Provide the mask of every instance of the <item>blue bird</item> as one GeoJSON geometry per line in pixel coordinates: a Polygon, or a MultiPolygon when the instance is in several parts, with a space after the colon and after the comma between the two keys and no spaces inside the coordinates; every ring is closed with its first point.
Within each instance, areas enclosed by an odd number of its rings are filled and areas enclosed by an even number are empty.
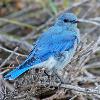
{"type": "Polygon", "coordinates": [[[20,65],[14,69],[6,75],[5,74],[4,78],[9,80],[13,80],[15,79],[28,70],[32,68],[38,68],[45,67],[49,69],[49,70],[54,69],[58,70],[63,68],[70,62],[74,55],[78,44],[79,44],[80,40],[80,36],[79,29],[77,27],[78,20],[76,16],[72,13],[64,13],[57,18],[55,22],[47,31],[43,32],[41,36],[40,36],[36,42],[34,47],[33,48],[33,49],[27,57],[25,61],[20,65]]]}

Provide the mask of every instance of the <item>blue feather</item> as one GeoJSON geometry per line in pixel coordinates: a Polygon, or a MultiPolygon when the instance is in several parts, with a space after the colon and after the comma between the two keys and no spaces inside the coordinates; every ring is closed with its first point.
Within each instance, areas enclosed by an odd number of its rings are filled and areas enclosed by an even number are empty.
{"type": "MultiPolygon", "coordinates": [[[[61,19],[67,16],[63,16],[63,17],[62,16],[60,21],[59,18],[57,20],[54,25],[54,26],[51,27],[39,37],[35,44],[34,48],[33,49],[27,57],[25,61],[20,65],[16,68],[14,69],[6,75],[3,77],[6,79],[12,80],[15,79],[22,74],[28,70],[32,68],[35,68],[35,65],[39,64],[47,60],[52,56],[55,57],[60,54],[60,53],[65,51],[69,51],[69,50],[74,48],[74,44],[77,38],[78,41],[77,32],[78,32],[77,29],[76,25],[72,24],[69,24],[69,22],[66,26],[66,23],[62,23],[63,20],[61,19]]],[[[76,16],[74,19],[75,20],[76,16]]],[[[73,19],[72,17],[71,19],[73,19]]]]}

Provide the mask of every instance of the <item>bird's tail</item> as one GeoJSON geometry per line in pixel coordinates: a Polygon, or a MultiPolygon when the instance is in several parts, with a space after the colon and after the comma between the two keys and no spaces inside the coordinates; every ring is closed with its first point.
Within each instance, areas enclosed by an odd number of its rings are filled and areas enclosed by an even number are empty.
{"type": "Polygon", "coordinates": [[[17,78],[19,76],[25,72],[29,69],[31,68],[27,67],[26,66],[20,69],[21,68],[19,67],[23,65],[19,65],[18,68],[13,69],[13,70],[4,76],[4,79],[13,80],[17,78]]]}
{"type": "Polygon", "coordinates": [[[28,64],[23,63],[16,68],[14,69],[10,72],[4,76],[4,79],[13,80],[15,79],[28,70],[34,67],[35,64],[38,64],[38,62],[34,62],[32,66],[26,65],[28,64]]]}

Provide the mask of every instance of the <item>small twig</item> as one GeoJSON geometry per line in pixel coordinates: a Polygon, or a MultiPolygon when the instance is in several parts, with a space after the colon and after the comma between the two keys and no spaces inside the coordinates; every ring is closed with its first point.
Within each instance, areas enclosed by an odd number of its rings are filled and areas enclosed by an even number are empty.
{"type": "Polygon", "coordinates": [[[33,26],[29,24],[23,23],[16,20],[17,21],[13,20],[4,18],[0,18],[1,23],[2,22],[6,22],[17,25],[24,27],[26,27],[32,29],[33,29],[33,26]]]}
{"type": "Polygon", "coordinates": [[[2,79],[3,83],[5,86],[6,87],[12,92],[16,89],[10,84],[6,81],[2,79]]]}
{"type": "Polygon", "coordinates": [[[0,66],[0,68],[5,65],[5,64],[14,54],[18,49],[18,48],[17,46],[14,50],[8,57],[0,66]]]}
{"type": "Polygon", "coordinates": [[[21,48],[17,51],[22,53],[23,53],[23,54],[31,52],[29,51],[33,46],[32,45],[25,41],[20,41],[14,38],[14,39],[11,38],[5,35],[0,35],[0,42],[1,46],[3,46],[10,49],[11,50],[12,50],[17,47],[21,48]]]}
{"type": "Polygon", "coordinates": [[[73,100],[79,95],[76,95],[74,96],[70,99],[68,100],[73,100]]]}
{"type": "Polygon", "coordinates": [[[93,21],[89,19],[88,20],[84,19],[79,19],[80,22],[91,24],[95,25],[100,27],[100,23],[93,21]]]}
{"type": "MultiPolygon", "coordinates": [[[[19,22],[19,18],[20,18],[24,16],[29,12],[32,11],[32,12],[36,10],[42,8],[40,6],[36,5],[33,7],[33,4],[29,6],[24,8],[23,9],[16,12],[14,12],[9,15],[5,16],[5,18],[10,19],[16,18],[19,22]]],[[[2,26],[6,24],[6,22],[0,22],[0,26],[2,26]]]]}
{"type": "Polygon", "coordinates": [[[89,77],[85,76],[87,77],[79,76],[81,77],[74,78],[73,82],[75,80],[80,81],[85,83],[86,82],[92,82],[93,83],[100,82],[100,77],[89,77]]]}
{"type": "MultiPolygon", "coordinates": [[[[94,88],[83,88],[78,86],[67,84],[60,84],[60,87],[66,89],[72,90],[80,92],[87,94],[95,94],[100,95],[100,90],[99,86],[94,88]]],[[[59,83],[56,83],[52,86],[57,87],[59,86],[59,83]]],[[[42,84],[40,85],[46,86],[50,84],[48,82],[44,84],[42,84]]]]}
{"type": "Polygon", "coordinates": [[[68,89],[74,90],[80,92],[82,92],[86,94],[96,94],[100,95],[100,90],[97,86],[97,88],[82,88],[78,86],[69,85],[65,84],[61,84],[61,87],[68,89]]]}
{"type": "Polygon", "coordinates": [[[32,32],[26,36],[22,37],[21,40],[22,41],[24,41],[28,39],[34,35],[36,33],[32,32]]]}
{"type": "Polygon", "coordinates": [[[8,69],[5,70],[1,72],[0,71],[0,75],[2,75],[10,70],[8,69]]]}
{"type": "Polygon", "coordinates": [[[83,66],[87,69],[92,68],[96,68],[94,69],[99,68],[100,68],[100,62],[96,62],[94,63],[83,66]]]}
{"type": "Polygon", "coordinates": [[[0,49],[2,49],[7,52],[9,53],[13,53],[12,52],[17,56],[22,55],[20,56],[27,57],[27,55],[19,54],[21,53],[14,52],[5,48],[1,46],[0,45],[0,49]]]}
{"type": "Polygon", "coordinates": [[[26,98],[27,94],[26,92],[26,94],[15,96],[14,99],[21,99],[26,98]]]}

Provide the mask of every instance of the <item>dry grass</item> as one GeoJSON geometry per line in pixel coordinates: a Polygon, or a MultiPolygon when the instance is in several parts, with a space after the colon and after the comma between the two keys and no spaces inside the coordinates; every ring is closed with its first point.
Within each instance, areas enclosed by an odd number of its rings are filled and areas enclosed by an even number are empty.
{"type": "MultiPolygon", "coordinates": [[[[15,12],[9,12],[8,16],[3,15],[4,19],[10,20],[8,22],[4,21],[4,23],[1,17],[0,30],[0,82],[0,100],[54,100],[90,100],[99,100],[100,98],[100,27],[100,11],[99,13],[100,6],[99,1],[91,0],[81,0],[73,2],[72,3],[71,0],[66,1],[64,6],[62,2],[56,2],[56,5],[51,2],[50,6],[45,6],[48,4],[45,0],[44,4],[39,0],[38,0],[38,4],[37,2],[34,3],[36,3],[34,7],[32,5],[29,7],[25,6],[19,10],[15,12]],[[15,80],[13,81],[7,81],[3,80],[3,76],[2,75],[9,71],[13,67],[17,65],[23,61],[30,50],[32,48],[31,41],[35,41],[40,34],[39,33],[52,24],[54,20],[57,16],[66,11],[71,11],[77,14],[78,17],[81,22],[78,26],[80,30],[81,36],[81,42],[72,60],[63,70],[59,72],[60,74],[66,82],[62,84],[58,78],[54,75],[49,76],[49,77],[45,74],[43,69],[35,70],[34,69],[30,70],[15,80]],[[32,25],[38,28],[32,29],[30,27],[24,28],[27,26],[28,26],[32,25]],[[65,5],[69,3],[73,4],[72,5],[66,9],[65,5]],[[14,19],[18,21],[16,26],[11,20],[14,19]],[[40,15],[45,15],[42,20],[39,16],[40,15]],[[33,14],[33,9],[36,15],[33,14]],[[18,50],[16,50],[16,47],[18,47],[18,50]],[[56,13],[59,11],[61,13],[56,13]],[[42,5],[43,6],[38,6],[38,5],[42,5]],[[15,35],[11,34],[14,33],[15,35]],[[39,9],[42,8],[44,9],[39,9]]],[[[21,4],[26,4],[26,2],[25,2],[21,4]]]]}

